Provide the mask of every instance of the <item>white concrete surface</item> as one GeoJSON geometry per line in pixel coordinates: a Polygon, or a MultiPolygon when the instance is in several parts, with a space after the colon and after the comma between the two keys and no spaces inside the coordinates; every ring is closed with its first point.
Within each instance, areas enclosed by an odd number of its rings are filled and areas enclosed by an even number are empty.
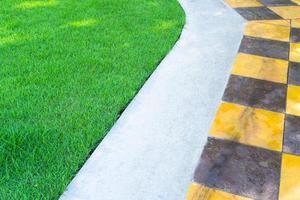
{"type": "Polygon", "coordinates": [[[230,69],[242,37],[244,20],[220,0],[179,0],[186,14],[186,24],[183,30],[181,37],[172,50],[162,62],[134,99],[108,134],[76,176],[62,196],[60,200],[183,200],[192,177],[193,172],[207,138],[209,128],[221,98],[230,69]]]}

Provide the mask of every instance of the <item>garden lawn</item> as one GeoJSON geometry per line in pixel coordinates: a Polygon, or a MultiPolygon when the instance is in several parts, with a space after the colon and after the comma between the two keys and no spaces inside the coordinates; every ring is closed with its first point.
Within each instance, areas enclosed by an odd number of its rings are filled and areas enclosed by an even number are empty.
{"type": "Polygon", "coordinates": [[[59,0],[37,1],[1,0],[0,5],[0,200],[13,199],[57,199],[97,145],[103,138],[155,68],[172,47],[180,35],[184,22],[184,13],[176,0],[59,0]]]}

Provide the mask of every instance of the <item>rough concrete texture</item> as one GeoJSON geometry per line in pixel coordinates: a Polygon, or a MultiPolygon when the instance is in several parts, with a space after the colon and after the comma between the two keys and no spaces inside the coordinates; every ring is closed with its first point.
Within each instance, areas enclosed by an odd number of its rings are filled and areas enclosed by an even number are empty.
{"type": "Polygon", "coordinates": [[[231,66],[238,49],[242,36],[244,20],[236,13],[219,0],[179,0],[186,14],[186,24],[179,40],[172,50],[157,68],[102,142],[97,148],[70,184],[65,192],[61,197],[61,200],[179,200],[183,200],[190,182],[201,152],[206,141],[209,128],[224,90],[231,66]]]}

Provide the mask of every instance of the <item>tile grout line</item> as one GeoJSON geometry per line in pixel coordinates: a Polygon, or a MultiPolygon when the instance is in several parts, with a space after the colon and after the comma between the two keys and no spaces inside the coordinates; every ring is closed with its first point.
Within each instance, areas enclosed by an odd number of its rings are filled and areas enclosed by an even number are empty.
{"type": "MultiPolygon", "coordinates": [[[[280,196],[281,177],[282,169],[282,159],[284,151],[285,136],[286,124],[286,119],[287,115],[286,111],[287,107],[288,94],[289,76],[290,65],[290,61],[288,59],[288,68],[287,72],[286,87],[286,96],[285,105],[284,122],[283,127],[282,144],[281,158],[280,167],[279,176],[280,178],[278,188],[278,200],[279,200],[280,196]]],[[[289,45],[288,58],[290,58],[290,53],[292,34],[292,20],[289,20],[290,28],[289,41],[289,45]]]]}

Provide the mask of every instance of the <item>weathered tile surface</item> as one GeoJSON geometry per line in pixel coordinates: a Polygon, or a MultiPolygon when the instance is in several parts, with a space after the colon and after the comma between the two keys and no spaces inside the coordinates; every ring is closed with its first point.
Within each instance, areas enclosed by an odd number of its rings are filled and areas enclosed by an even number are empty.
{"type": "Polygon", "coordinates": [[[288,60],[289,50],[289,43],[280,41],[270,40],[258,38],[256,38],[244,36],[241,43],[239,50],[239,52],[249,54],[280,59],[288,60]]]}
{"type": "Polygon", "coordinates": [[[225,2],[233,8],[241,8],[246,7],[244,8],[255,7],[261,7],[264,5],[257,0],[246,0],[240,1],[242,0],[225,0],[225,2]]]}
{"type": "Polygon", "coordinates": [[[281,158],[280,153],[259,148],[257,148],[229,141],[209,138],[206,146],[203,151],[200,162],[195,172],[194,179],[195,182],[200,183],[209,187],[227,191],[231,193],[255,199],[264,199],[273,200],[277,199],[280,171],[280,166],[281,158]]]}
{"type": "Polygon", "coordinates": [[[275,7],[269,7],[269,9],[273,11],[273,12],[277,14],[284,19],[296,19],[300,18],[300,6],[282,6],[278,7],[279,6],[275,7]]]}
{"type": "Polygon", "coordinates": [[[285,110],[286,88],[286,84],[275,83],[267,81],[249,78],[233,75],[231,75],[226,88],[223,97],[223,101],[230,102],[252,107],[264,109],[272,111],[280,112],[284,112],[285,110]]]}
{"type": "Polygon", "coordinates": [[[286,83],[287,81],[288,65],[288,61],[283,60],[253,55],[249,54],[239,53],[237,56],[233,66],[232,72],[230,73],[237,75],[264,80],[276,82],[281,83],[286,83]]]}
{"type": "Polygon", "coordinates": [[[293,62],[300,62],[300,43],[291,43],[290,46],[290,51],[289,60],[293,62]]]}
{"type": "Polygon", "coordinates": [[[291,20],[291,26],[295,28],[300,28],[300,19],[293,19],[295,20],[291,20]]]}
{"type": "Polygon", "coordinates": [[[269,24],[278,25],[290,27],[290,21],[288,20],[281,19],[277,20],[259,20],[249,21],[248,23],[256,22],[269,24]]]}
{"type": "Polygon", "coordinates": [[[282,19],[282,17],[281,17],[271,10],[265,7],[257,7],[253,8],[236,8],[235,10],[243,17],[247,20],[267,20],[278,19],[282,19]]]}
{"type": "Polygon", "coordinates": [[[222,191],[215,189],[213,189],[197,183],[194,183],[190,185],[188,194],[186,199],[189,200],[251,200],[248,198],[232,194],[222,191]]]}
{"type": "Polygon", "coordinates": [[[289,114],[293,115],[300,116],[300,86],[290,85],[288,87],[287,99],[286,112],[289,114]]]}
{"type": "Polygon", "coordinates": [[[292,28],[291,33],[291,42],[296,43],[300,43],[300,28],[292,28]]]}
{"type": "Polygon", "coordinates": [[[282,159],[281,175],[280,182],[280,190],[279,199],[282,200],[299,200],[300,195],[300,191],[299,187],[300,183],[300,172],[299,174],[300,168],[300,157],[295,155],[283,154],[282,159]]]}
{"type": "Polygon", "coordinates": [[[289,74],[288,81],[289,79],[289,84],[295,85],[299,85],[300,87],[300,63],[292,62],[290,62],[289,67],[289,74]]]}
{"type": "Polygon", "coordinates": [[[189,200],[222,199],[242,199],[247,198],[261,200],[300,200],[300,194],[300,0],[224,0],[243,17],[248,20],[238,54],[234,63],[228,83],[223,96],[223,101],[220,106],[210,129],[208,142],[204,149],[194,175],[194,181],[189,191],[189,200]]]}
{"type": "Polygon", "coordinates": [[[286,115],[285,122],[284,140],[283,151],[287,153],[293,154],[300,155],[300,117],[291,115],[286,115]]]}
{"type": "Polygon", "coordinates": [[[290,27],[279,25],[270,24],[266,23],[254,22],[249,22],[246,26],[244,33],[244,35],[248,36],[261,38],[280,41],[289,42],[290,38],[290,27]]]}
{"type": "Polygon", "coordinates": [[[292,1],[288,0],[259,0],[266,6],[283,6],[298,5],[292,1]]]}
{"type": "Polygon", "coordinates": [[[210,131],[210,135],[217,138],[226,139],[244,144],[256,146],[276,151],[282,151],[282,145],[284,122],[284,114],[243,106],[235,104],[223,102],[221,105],[217,113],[211,129],[210,131]]]}

